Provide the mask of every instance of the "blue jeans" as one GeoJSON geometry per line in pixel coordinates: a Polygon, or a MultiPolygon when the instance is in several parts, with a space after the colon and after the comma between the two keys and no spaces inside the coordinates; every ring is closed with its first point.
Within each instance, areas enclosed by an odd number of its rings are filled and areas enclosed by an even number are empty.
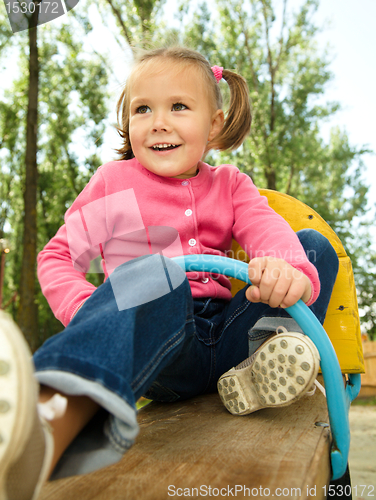
{"type": "MultiPolygon", "coordinates": [[[[284,310],[271,308],[264,304],[254,304],[245,299],[246,286],[231,301],[207,299],[193,300],[189,284],[184,272],[171,260],[168,265],[171,280],[181,284],[173,290],[160,298],[120,311],[117,305],[110,279],[100,286],[86,302],[66,328],[60,333],[47,340],[34,356],[37,377],[40,383],[50,386],[66,394],[83,394],[92,398],[108,411],[112,418],[107,428],[109,439],[124,451],[131,445],[138,431],[136,418],[135,403],[140,396],[167,402],[189,398],[199,394],[215,391],[218,378],[225,372],[245,359],[270,335],[271,330],[254,327],[261,318],[278,318],[277,323],[288,315],[284,310]]],[[[323,323],[338,269],[337,255],[327,239],[314,230],[303,230],[297,234],[309,257],[318,270],[321,283],[321,294],[311,309],[323,323]]],[[[152,258],[142,257],[128,262],[118,268],[126,282],[127,276],[136,274],[138,278],[133,293],[142,294],[144,290],[159,286],[158,279],[153,272],[152,258]]]]}

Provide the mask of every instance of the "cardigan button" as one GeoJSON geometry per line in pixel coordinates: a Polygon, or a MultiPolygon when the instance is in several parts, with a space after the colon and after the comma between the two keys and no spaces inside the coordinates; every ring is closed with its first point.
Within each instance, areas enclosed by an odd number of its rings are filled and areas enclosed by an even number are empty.
{"type": "Polygon", "coordinates": [[[203,284],[207,284],[209,282],[209,278],[204,278],[201,280],[203,284]]]}
{"type": "Polygon", "coordinates": [[[189,185],[189,181],[187,180],[185,180],[180,183],[182,184],[180,185],[185,186],[189,185]]]}
{"type": "Polygon", "coordinates": [[[192,214],[193,213],[191,209],[187,209],[185,212],[186,217],[187,216],[191,216],[192,214]]]}
{"type": "Polygon", "coordinates": [[[193,237],[192,239],[190,239],[188,243],[189,243],[190,246],[195,246],[197,242],[196,241],[193,237]]]}

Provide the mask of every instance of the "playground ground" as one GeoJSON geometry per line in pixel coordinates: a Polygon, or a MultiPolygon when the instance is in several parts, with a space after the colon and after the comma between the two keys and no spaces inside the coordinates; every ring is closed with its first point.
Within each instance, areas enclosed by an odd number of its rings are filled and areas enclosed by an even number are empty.
{"type": "Polygon", "coordinates": [[[350,419],[351,441],[349,459],[351,480],[353,495],[353,500],[370,499],[376,500],[376,405],[369,406],[357,405],[353,405],[350,410],[349,419],[350,419]]]}

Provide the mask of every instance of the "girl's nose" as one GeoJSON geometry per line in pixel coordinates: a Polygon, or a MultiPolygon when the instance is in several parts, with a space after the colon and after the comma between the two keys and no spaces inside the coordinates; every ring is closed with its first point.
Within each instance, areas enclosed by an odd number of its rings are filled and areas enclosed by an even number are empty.
{"type": "Polygon", "coordinates": [[[154,132],[157,132],[162,131],[167,132],[171,130],[171,126],[167,117],[164,113],[159,113],[155,115],[155,116],[152,127],[154,132]]]}

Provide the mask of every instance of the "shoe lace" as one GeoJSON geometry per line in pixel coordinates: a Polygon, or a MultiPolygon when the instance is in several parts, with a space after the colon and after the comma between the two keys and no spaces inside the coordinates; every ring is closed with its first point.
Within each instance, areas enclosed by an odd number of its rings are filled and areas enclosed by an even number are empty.
{"type": "Polygon", "coordinates": [[[55,394],[52,398],[47,401],[43,403],[38,403],[37,405],[38,413],[40,417],[47,421],[52,421],[52,420],[60,418],[65,414],[67,406],[67,398],[62,396],[59,394],[55,394]]]}
{"type": "Polygon", "coordinates": [[[257,353],[257,351],[249,357],[244,360],[239,364],[235,367],[235,370],[246,368],[248,366],[250,366],[253,362],[257,353]]]}
{"type": "Polygon", "coordinates": [[[310,390],[305,394],[308,396],[312,396],[315,394],[316,390],[316,388],[318,388],[326,398],[326,393],[325,389],[320,382],[319,383],[317,379],[316,381],[315,379],[314,384],[310,390]]]}

